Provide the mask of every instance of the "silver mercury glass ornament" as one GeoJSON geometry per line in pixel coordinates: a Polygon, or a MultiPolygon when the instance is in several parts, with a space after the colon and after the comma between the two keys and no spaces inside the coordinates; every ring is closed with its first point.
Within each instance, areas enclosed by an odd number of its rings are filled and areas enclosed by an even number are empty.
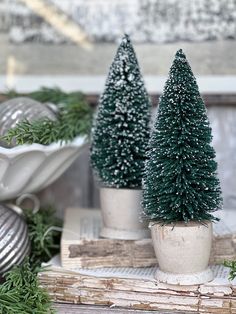
{"type": "MultiPolygon", "coordinates": [[[[15,127],[17,123],[25,119],[26,119],[30,122],[46,117],[52,120],[56,120],[57,116],[51,105],[44,104],[27,97],[18,97],[5,101],[0,104],[0,136],[5,136],[10,129],[15,127]]],[[[0,146],[7,147],[13,147],[17,144],[13,141],[10,145],[4,141],[0,139],[0,146]]]]}
{"type": "Polygon", "coordinates": [[[19,265],[29,253],[30,249],[30,241],[28,233],[28,228],[26,223],[23,217],[17,213],[12,209],[6,205],[1,203],[0,206],[0,275],[2,275],[9,270],[15,265],[19,265]]]}

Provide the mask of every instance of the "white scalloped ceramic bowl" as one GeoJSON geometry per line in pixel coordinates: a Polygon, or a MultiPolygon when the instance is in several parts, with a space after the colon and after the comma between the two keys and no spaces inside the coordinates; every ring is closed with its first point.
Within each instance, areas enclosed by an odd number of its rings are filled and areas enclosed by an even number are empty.
{"type": "Polygon", "coordinates": [[[85,146],[87,142],[85,137],[77,137],[71,142],[66,144],[54,143],[47,146],[37,144],[17,146],[12,148],[6,148],[0,147],[0,201],[11,199],[25,193],[34,193],[44,188],[56,180],[77,158],[85,146]]]}

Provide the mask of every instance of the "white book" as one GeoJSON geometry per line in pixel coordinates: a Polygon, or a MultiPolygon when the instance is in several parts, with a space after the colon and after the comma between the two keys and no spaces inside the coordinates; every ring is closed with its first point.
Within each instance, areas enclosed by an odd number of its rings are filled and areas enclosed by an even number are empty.
{"type": "Polygon", "coordinates": [[[92,269],[78,268],[66,269],[61,266],[60,257],[58,256],[50,261],[48,271],[39,274],[41,285],[47,289],[55,301],[67,302],[83,304],[118,306],[126,308],[152,310],[174,310],[187,312],[229,314],[236,313],[236,280],[230,282],[228,279],[229,269],[221,265],[217,265],[211,266],[214,273],[214,280],[206,284],[189,286],[170,285],[158,282],[154,278],[156,267],[146,267],[142,268],[122,267],[92,269]]]}

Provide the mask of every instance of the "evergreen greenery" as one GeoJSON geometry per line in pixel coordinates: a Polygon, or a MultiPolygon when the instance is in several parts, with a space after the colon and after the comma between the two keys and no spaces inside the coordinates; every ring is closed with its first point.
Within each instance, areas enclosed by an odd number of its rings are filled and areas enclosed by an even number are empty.
{"type": "MultiPolygon", "coordinates": [[[[9,144],[14,138],[17,145],[26,144],[39,143],[45,145],[47,145],[53,142],[62,141],[69,142],[79,135],[84,135],[88,136],[90,132],[92,117],[92,111],[91,109],[85,100],[84,96],[80,92],[66,93],[57,88],[52,89],[43,87],[41,90],[29,94],[26,96],[41,102],[48,102],[58,105],[58,118],[55,122],[46,118],[29,122],[28,120],[24,120],[18,123],[14,128],[10,129],[4,138],[9,144]]],[[[10,97],[24,96],[22,94],[18,94],[11,90],[6,96],[10,97]]]]}
{"type": "Polygon", "coordinates": [[[61,227],[62,225],[61,220],[55,217],[55,210],[49,206],[40,210],[36,213],[33,213],[31,209],[24,209],[24,213],[27,225],[31,244],[31,248],[30,261],[31,265],[40,266],[42,262],[46,262],[59,252],[60,248],[60,232],[55,230],[48,232],[52,227],[61,227]]]}
{"type": "Polygon", "coordinates": [[[35,215],[28,209],[24,209],[24,212],[29,231],[29,235],[31,242],[31,252],[29,257],[25,259],[24,263],[22,265],[16,266],[5,275],[5,282],[0,287],[0,314],[50,314],[54,313],[51,300],[46,290],[41,289],[37,275],[39,271],[44,271],[40,266],[43,261],[47,261],[55,254],[59,252],[60,236],[59,232],[50,232],[46,233],[52,226],[57,227],[61,226],[61,221],[54,216],[55,211],[50,207],[39,210],[35,215]]]}
{"type": "Polygon", "coordinates": [[[92,134],[91,159],[92,167],[100,180],[106,187],[129,188],[133,188],[140,187],[142,178],[146,149],[148,143],[149,135],[150,101],[141,75],[137,59],[129,37],[125,35],[118,49],[113,62],[110,68],[106,83],[104,92],[99,102],[98,111],[92,134]]]}
{"type": "Polygon", "coordinates": [[[40,287],[39,282],[37,275],[40,268],[32,268],[28,260],[24,260],[26,261],[20,266],[15,266],[11,271],[6,274],[6,280],[0,287],[0,314],[51,314],[56,312],[52,308],[52,304],[49,296],[47,291],[40,287]]]}
{"type": "Polygon", "coordinates": [[[230,280],[234,280],[236,277],[236,260],[234,261],[226,261],[224,262],[224,266],[228,267],[230,268],[229,279],[230,280]]]}
{"type": "Polygon", "coordinates": [[[145,215],[150,219],[164,223],[170,223],[178,221],[196,221],[213,220],[214,218],[211,213],[221,207],[221,195],[220,184],[216,174],[217,166],[214,150],[210,144],[212,139],[211,132],[203,100],[200,95],[196,81],[189,64],[181,49],[176,54],[175,58],[170,70],[169,77],[165,85],[164,91],[160,101],[157,117],[152,135],[150,141],[147,155],[148,159],[145,166],[143,203],[145,215]]]}

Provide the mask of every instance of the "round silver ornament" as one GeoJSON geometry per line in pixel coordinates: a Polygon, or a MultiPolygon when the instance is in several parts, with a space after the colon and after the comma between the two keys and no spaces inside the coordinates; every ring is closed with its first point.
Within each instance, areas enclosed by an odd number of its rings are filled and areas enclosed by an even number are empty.
{"type": "MultiPolygon", "coordinates": [[[[52,107],[34,100],[30,98],[26,97],[18,97],[6,101],[0,104],[0,136],[5,136],[10,129],[15,127],[17,123],[25,119],[26,119],[30,122],[46,117],[52,120],[56,120],[56,115],[52,107]]],[[[0,142],[0,146],[11,147],[15,146],[14,140],[9,146],[5,141],[1,140],[0,142]]]]}
{"type": "Polygon", "coordinates": [[[26,223],[22,216],[21,216],[12,209],[4,204],[0,204],[0,275],[2,275],[7,271],[11,269],[15,265],[19,265],[24,259],[28,254],[30,250],[30,242],[28,232],[28,228],[26,223]]]}

